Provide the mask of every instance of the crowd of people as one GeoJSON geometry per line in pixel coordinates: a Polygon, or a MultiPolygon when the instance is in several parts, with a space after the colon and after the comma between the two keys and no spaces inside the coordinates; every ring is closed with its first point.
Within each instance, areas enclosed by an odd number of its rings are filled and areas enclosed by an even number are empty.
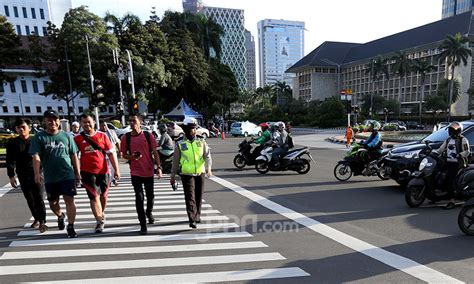
{"type": "Polygon", "coordinates": [[[34,220],[30,227],[37,229],[42,233],[49,229],[46,220],[46,209],[43,196],[45,191],[51,212],[57,217],[57,226],[60,231],[66,229],[68,238],[76,238],[77,234],[74,226],[76,215],[75,197],[78,190],[85,190],[90,201],[91,212],[96,221],[95,232],[100,233],[104,231],[106,220],[106,208],[108,200],[108,194],[111,183],[118,184],[121,177],[118,156],[128,161],[130,170],[131,181],[135,194],[135,202],[140,234],[147,234],[147,224],[155,224],[153,212],[154,202],[154,180],[163,178],[160,155],[168,155],[174,147],[173,164],[170,183],[174,185],[177,173],[181,176],[190,229],[195,229],[200,221],[201,206],[204,189],[204,176],[212,176],[210,151],[205,140],[196,136],[197,122],[193,119],[184,121],[183,129],[185,134],[175,147],[169,136],[162,132],[159,148],[153,135],[141,128],[143,120],[139,114],[130,115],[128,121],[132,131],[122,136],[120,140],[113,131],[109,130],[105,122],[100,121],[100,131],[96,130],[96,120],[89,114],[81,114],[80,123],[73,123],[70,133],[60,130],[59,114],[54,110],[48,110],[43,114],[44,130],[30,137],[31,121],[26,118],[18,118],[14,123],[18,136],[7,142],[7,172],[12,187],[16,188],[20,186],[34,220]],[[61,196],[65,204],[65,213],[59,203],[61,196]],[[144,209],[145,196],[147,205],[144,209]]]}

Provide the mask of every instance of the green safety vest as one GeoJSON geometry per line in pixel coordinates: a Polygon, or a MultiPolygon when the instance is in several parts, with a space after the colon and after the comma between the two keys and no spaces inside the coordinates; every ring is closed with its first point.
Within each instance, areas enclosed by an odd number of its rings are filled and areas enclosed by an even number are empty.
{"type": "Polygon", "coordinates": [[[181,155],[180,162],[181,170],[181,174],[190,175],[198,175],[205,172],[205,161],[203,156],[204,152],[203,148],[205,143],[200,139],[196,138],[192,142],[186,139],[178,143],[181,155]]]}

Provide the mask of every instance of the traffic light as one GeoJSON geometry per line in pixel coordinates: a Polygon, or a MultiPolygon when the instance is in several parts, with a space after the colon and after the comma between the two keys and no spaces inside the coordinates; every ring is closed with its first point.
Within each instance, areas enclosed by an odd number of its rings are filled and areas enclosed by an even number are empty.
{"type": "Polygon", "coordinates": [[[91,100],[91,104],[96,107],[98,107],[102,109],[106,106],[106,104],[104,100],[105,96],[103,90],[104,92],[103,86],[99,84],[95,86],[95,91],[92,95],[91,100]]]}
{"type": "Polygon", "coordinates": [[[134,99],[132,107],[132,109],[134,113],[138,113],[139,111],[139,107],[138,100],[136,99],[134,99]]]}

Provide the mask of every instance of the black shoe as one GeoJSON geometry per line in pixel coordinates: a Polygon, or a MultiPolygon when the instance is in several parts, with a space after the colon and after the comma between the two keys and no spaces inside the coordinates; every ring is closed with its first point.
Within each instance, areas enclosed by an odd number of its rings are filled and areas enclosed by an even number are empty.
{"type": "Polygon", "coordinates": [[[190,228],[195,229],[197,228],[196,222],[191,222],[189,225],[190,228]]]}
{"type": "Polygon", "coordinates": [[[59,218],[58,216],[58,229],[60,230],[64,230],[65,226],[65,215],[63,212],[62,214],[59,218]]]}
{"type": "Polygon", "coordinates": [[[201,223],[201,219],[199,219],[195,221],[195,223],[200,224],[201,223]]]}
{"type": "Polygon", "coordinates": [[[73,225],[71,224],[70,223],[67,227],[67,237],[70,238],[75,238],[77,237],[77,233],[76,233],[73,225]]]}
{"type": "Polygon", "coordinates": [[[456,207],[455,203],[451,202],[450,202],[443,208],[446,210],[454,209],[456,207]]]}
{"type": "Polygon", "coordinates": [[[142,224],[144,225],[141,225],[140,232],[141,235],[146,235],[147,233],[147,228],[146,224],[142,224]]]}
{"type": "Polygon", "coordinates": [[[152,213],[148,213],[147,216],[148,220],[148,224],[154,224],[155,220],[155,219],[152,213]]]}

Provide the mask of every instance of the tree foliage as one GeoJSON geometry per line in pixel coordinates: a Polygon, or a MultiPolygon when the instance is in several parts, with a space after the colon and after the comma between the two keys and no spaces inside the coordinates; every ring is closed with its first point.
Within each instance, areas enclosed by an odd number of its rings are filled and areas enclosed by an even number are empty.
{"type": "Polygon", "coordinates": [[[0,15],[0,76],[0,84],[3,84],[5,82],[12,82],[17,78],[9,74],[5,74],[1,69],[3,69],[8,66],[14,65],[18,65],[24,62],[25,53],[21,48],[21,44],[20,37],[15,34],[13,26],[7,21],[7,18],[2,15],[0,15]]]}

